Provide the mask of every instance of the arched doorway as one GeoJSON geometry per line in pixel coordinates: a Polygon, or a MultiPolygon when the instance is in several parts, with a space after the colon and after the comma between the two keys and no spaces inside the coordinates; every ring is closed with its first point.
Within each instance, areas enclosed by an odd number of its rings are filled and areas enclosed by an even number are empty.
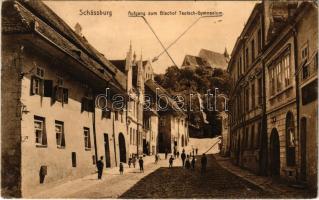
{"type": "Polygon", "coordinates": [[[300,176],[301,180],[304,180],[305,182],[307,175],[307,158],[306,160],[307,153],[306,146],[307,126],[307,119],[304,117],[301,118],[300,127],[300,140],[301,158],[301,163],[300,176]]]}
{"type": "Polygon", "coordinates": [[[120,133],[119,136],[119,148],[120,158],[120,162],[126,162],[126,150],[125,139],[123,133],[120,133]]]}
{"type": "Polygon", "coordinates": [[[295,164],[295,134],[294,123],[293,114],[290,112],[288,112],[286,116],[286,158],[287,166],[294,166],[295,164]]]}
{"type": "Polygon", "coordinates": [[[270,140],[270,173],[272,176],[276,176],[280,175],[280,147],[279,136],[277,131],[278,130],[274,128],[271,133],[270,140]]]}

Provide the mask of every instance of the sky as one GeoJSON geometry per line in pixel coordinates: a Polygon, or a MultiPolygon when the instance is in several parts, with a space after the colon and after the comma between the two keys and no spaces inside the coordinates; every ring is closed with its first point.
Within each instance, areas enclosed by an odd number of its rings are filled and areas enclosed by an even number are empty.
{"type": "MultiPolygon", "coordinates": [[[[105,55],[108,60],[124,59],[131,41],[133,50],[136,54],[138,59],[142,58],[143,60],[152,59],[164,50],[156,38],[142,18],[128,17],[128,12],[145,12],[147,20],[153,28],[165,47],[166,47],[172,42],[194,22],[200,16],[190,15],[180,15],[179,11],[223,12],[223,16],[218,18],[202,18],[168,50],[175,63],[179,66],[182,64],[185,55],[197,55],[202,48],[222,53],[227,49],[230,55],[237,38],[240,34],[256,2],[256,1],[187,1],[180,2],[170,1],[153,2],[149,1],[51,1],[45,1],[46,4],[72,28],[74,28],[76,23],[80,24],[82,28],[82,33],[92,46],[105,55]],[[113,15],[81,15],[81,11],[111,11],[113,15]],[[176,15],[160,15],[160,11],[176,11],[176,15]],[[148,12],[157,12],[158,15],[147,16],[148,12]],[[216,22],[221,19],[221,22],[216,22]]],[[[164,73],[166,68],[174,64],[165,53],[157,61],[152,63],[155,73],[164,73]]]]}

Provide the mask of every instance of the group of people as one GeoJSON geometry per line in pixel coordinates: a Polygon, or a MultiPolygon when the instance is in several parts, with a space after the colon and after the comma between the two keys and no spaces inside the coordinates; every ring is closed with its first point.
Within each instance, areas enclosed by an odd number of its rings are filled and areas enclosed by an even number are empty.
{"type": "MultiPolygon", "coordinates": [[[[133,163],[133,165],[134,169],[136,165],[136,160],[137,160],[135,155],[133,155],[133,156],[129,158],[128,162],[129,168],[130,168],[133,163]]],[[[141,157],[140,156],[138,160],[140,171],[140,172],[144,172],[144,161],[142,156],[141,157]]],[[[121,169],[120,170],[121,172],[121,169]]]]}
{"type": "MultiPolygon", "coordinates": [[[[193,148],[193,156],[191,156],[191,153],[188,155],[185,154],[184,148],[181,154],[182,164],[183,167],[187,168],[185,169],[190,169],[194,170],[196,161],[193,148]]],[[[104,164],[103,161],[103,156],[101,156],[99,161],[97,161],[98,176],[98,180],[102,178],[104,164]]],[[[206,172],[207,158],[205,154],[206,153],[203,153],[201,159],[201,174],[203,174],[206,172]]],[[[172,168],[173,166],[174,159],[179,158],[179,153],[178,151],[174,152],[174,158],[172,154],[170,158],[169,159],[169,168],[172,168]]],[[[132,164],[135,169],[137,159],[135,155],[133,155],[133,156],[129,158],[128,163],[129,168],[130,168],[132,164]]],[[[139,157],[138,161],[140,170],[140,172],[144,172],[144,162],[143,157],[139,157]]],[[[120,162],[119,168],[120,174],[124,174],[124,166],[122,162],[120,162]]],[[[155,164],[157,164],[160,159],[159,155],[155,153],[155,164]]],[[[166,150],[165,155],[165,159],[167,159],[168,152],[166,150]]],[[[198,151],[197,147],[196,150],[196,156],[198,152],[198,151]]]]}
{"type": "MultiPolygon", "coordinates": [[[[190,152],[189,156],[193,156],[194,158],[196,152],[196,155],[198,155],[198,148],[194,149],[193,147],[192,152],[190,152]]],[[[176,158],[179,158],[180,154],[181,153],[174,148],[174,153],[173,151],[174,159],[176,158]]],[[[169,153],[167,149],[165,151],[165,159],[169,158],[168,157],[168,153],[169,153]]],[[[185,152],[184,148],[182,153],[186,153],[185,152]]]]}
{"type": "MultiPolygon", "coordinates": [[[[195,167],[196,159],[193,151],[193,156],[190,155],[192,154],[187,155],[185,154],[185,150],[183,149],[181,156],[182,162],[182,166],[186,168],[186,169],[190,169],[195,170],[195,167]]],[[[203,153],[201,159],[201,174],[204,174],[206,171],[207,162],[207,158],[205,154],[206,153],[203,153]]],[[[174,158],[172,154],[171,157],[169,159],[169,168],[172,168],[173,166],[174,159],[176,158],[176,155],[175,158],[174,158]]],[[[197,147],[196,150],[196,156],[198,152],[198,151],[197,147]]],[[[177,158],[179,158],[178,155],[177,158]]]]}
{"type": "MultiPolygon", "coordinates": [[[[100,160],[97,161],[98,177],[98,179],[101,179],[102,177],[104,166],[103,159],[103,155],[102,157],[101,155],[100,160]]],[[[136,165],[136,160],[137,160],[135,156],[131,156],[133,157],[130,157],[128,162],[129,168],[130,168],[133,163],[133,165],[134,169],[136,165]]],[[[138,160],[140,171],[140,172],[144,172],[144,161],[142,157],[141,156],[138,160]]],[[[119,166],[119,170],[120,174],[124,174],[124,166],[122,162],[120,162],[119,166]]]]}

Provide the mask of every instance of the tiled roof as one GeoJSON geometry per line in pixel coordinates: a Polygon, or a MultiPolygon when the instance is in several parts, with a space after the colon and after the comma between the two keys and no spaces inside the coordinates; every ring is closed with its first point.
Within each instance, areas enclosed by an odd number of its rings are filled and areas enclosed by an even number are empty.
{"type": "Polygon", "coordinates": [[[186,55],[183,62],[182,66],[202,66],[207,65],[207,64],[201,57],[189,55],[186,55]]]}
{"type": "Polygon", "coordinates": [[[182,66],[187,67],[188,67],[209,66],[213,68],[217,68],[226,69],[227,67],[227,59],[224,54],[219,53],[205,49],[201,49],[198,56],[186,55],[183,62],[182,66]]]}
{"type": "Polygon", "coordinates": [[[119,73],[116,67],[111,63],[100,53],[89,44],[85,38],[78,35],[59,17],[47,6],[42,1],[36,0],[30,0],[26,1],[22,0],[17,0],[15,1],[7,1],[3,3],[2,8],[3,11],[2,16],[2,33],[6,34],[15,33],[37,32],[43,35],[53,42],[71,56],[80,59],[78,60],[87,66],[90,70],[101,76],[108,77],[108,79],[112,78],[111,74],[113,74],[113,81],[124,89],[126,87],[124,74],[119,73]]]}
{"type": "Polygon", "coordinates": [[[227,67],[227,59],[224,54],[219,53],[205,49],[201,49],[199,53],[199,57],[200,57],[208,63],[213,68],[217,68],[226,69],[227,67]]]}

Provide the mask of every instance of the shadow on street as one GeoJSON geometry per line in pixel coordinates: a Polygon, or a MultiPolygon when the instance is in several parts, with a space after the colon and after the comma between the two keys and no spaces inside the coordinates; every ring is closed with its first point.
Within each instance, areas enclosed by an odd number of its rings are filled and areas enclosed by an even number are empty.
{"type": "Polygon", "coordinates": [[[143,178],[121,196],[119,198],[272,198],[273,196],[265,192],[258,187],[232,174],[217,164],[213,155],[207,155],[208,161],[206,173],[201,176],[200,167],[200,156],[196,157],[196,161],[195,170],[178,167],[169,168],[167,167],[162,167],[143,178]]]}

